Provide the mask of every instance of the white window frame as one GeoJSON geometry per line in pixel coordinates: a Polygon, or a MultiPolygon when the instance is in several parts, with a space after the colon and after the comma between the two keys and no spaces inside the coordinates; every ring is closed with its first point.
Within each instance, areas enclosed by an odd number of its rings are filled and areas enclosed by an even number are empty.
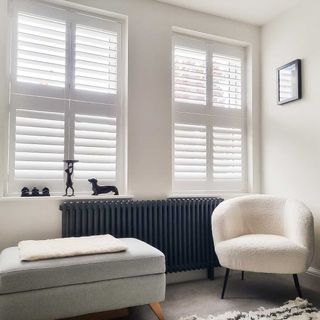
{"type": "MultiPolygon", "coordinates": [[[[74,120],[76,113],[94,116],[115,116],[117,128],[117,147],[116,180],[110,183],[115,183],[121,193],[125,194],[127,190],[127,99],[127,41],[126,28],[127,20],[126,16],[63,1],[30,0],[24,2],[12,0],[9,7],[11,15],[10,46],[10,71],[9,86],[10,90],[9,97],[9,137],[8,160],[8,175],[6,195],[18,195],[23,186],[34,187],[40,187],[48,186],[54,195],[64,194],[65,180],[50,180],[16,179],[14,175],[15,171],[15,117],[17,109],[21,109],[22,104],[24,109],[58,112],[63,112],[65,116],[65,146],[65,159],[73,158],[74,120]],[[66,44],[71,47],[66,49],[67,54],[66,59],[66,88],[56,88],[52,87],[46,88],[36,85],[16,82],[17,26],[17,12],[24,9],[29,12],[55,18],[67,21],[67,28],[70,28],[71,16],[77,16],[77,21],[72,23],[72,29],[76,23],[108,30],[108,24],[114,29],[117,24],[118,40],[118,56],[117,75],[118,83],[116,95],[96,94],[91,94],[87,91],[79,92],[72,90],[74,78],[70,74],[75,74],[71,68],[75,64],[70,64],[70,57],[75,55],[74,40],[66,39],[66,44]],[[51,13],[48,15],[48,8],[51,13]]],[[[74,188],[78,194],[87,194],[91,191],[91,187],[87,179],[74,179],[74,188]]],[[[109,180],[102,179],[98,182],[110,184],[109,180]]],[[[67,36],[76,34],[67,29],[67,36]]]]}
{"type": "Polygon", "coordinates": [[[175,193],[205,193],[213,191],[218,192],[232,192],[241,193],[248,192],[248,149],[247,116],[248,105],[247,96],[247,51],[245,46],[232,45],[218,41],[174,32],[172,39],[172,191],[175,193]],[[175,123],[186,123],[204,125],[206,126],[207,147],[207,177],[206,181],[186,180],[175,180],[175,138],[174,129],[175,123]],[[175,87],[174,76],[175,65],[174,58],[174,51],[176,45],[184,46],[189,48],[202,49],[207,52],[207,70],[206,105],[200,105],[188,103],[175,102],[174,94],[175,87]],[[242,179],[238,182],[222,180],[220,181],[213,181],[213,169],[211,160],[213,155],[212,138],[213,126],[230,126],[231,124],[242,129],[242,179]],[[229,55],[241,58],[241,83],[242,89],[241,94],[241,109],[232,109],[216,108],[212,106],[212,78],[210,77],[212,66],[212,53],[231,54],[229,55]]]}

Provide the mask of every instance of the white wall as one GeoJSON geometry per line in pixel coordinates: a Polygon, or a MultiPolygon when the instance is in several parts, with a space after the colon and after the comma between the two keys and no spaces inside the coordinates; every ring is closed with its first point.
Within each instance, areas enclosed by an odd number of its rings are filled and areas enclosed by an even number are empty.
{"type": "Polygon", "coordinates": [[[7,0],[0,0],[0,178],[3,177],[0,181],[0,197],[3,193],[4,183],[4,179],[6,172],[6,152],[7,140],[8,116],[8,81],[7,74],[8,76],[7,60],[8,48],[7,43],[8,23],[6,12],[7,14],[7,0]]]}
{"type": "Polygon", "coordinates": [[[51,199],[49,200],[40,199],[19,200],[17,201],[0,201],[0,251],[6,247],[16,245],[18,241],[25,239],[44,239],[61,237],[61,220],[62,214],[58,209],[60,201],[51,199]]]}
{"type": "MultiPolygon", "coordinates": [[[[255,109],[254,116],[257,124],[259,117],[259,66],[259,59],[260,31],[258,27],[184,9],[150,0],[90,0],[90,6],[127,15],[129,20],[128,26],[129,32],[129,56],[128,129],[129,144],[128,161],[128,189],[129,193],[139,197],[159,198],[167,196],[171,191],[171,71],[171,50],[172,30],[173,26],[184,28],[215,36],[237,40],[252,45],[253,70],[252,103],[255,109]]],[[[72,0],[72,2],[87,5],[88,0],[72,0]]],[[[255,179],[255,185],[259,185],[257,173],[255,179]]],[[[255,149],[255,158],[258,159],[258,149],[255,149]]],[[[254,139],[259,140],[258,131],[254,139]]],[[[259,166],[255,160],[255,170],[259,166]]]]}
{"type": "Polygon", "coordinates": [[[320,0],[303,0],[301,4],[269,23],[262,28],[262,112],[261,116],[262,126],[262,192],[294,197],[302,200],[310,207],[314,214],[316,227],[316,255],[313,263],[313,267],[320,269],[320,134],[320,45],[319,37],[320,23],[319,15],[320,9],[320,0]],[[302,59],[303,100],[280,106],[276,105],[276,68],[298,58],[302,59]]]}
{"type": "MultiPolygon", "coordinates": [[[[259,70],[260,65],[259,56],[260,37],[259,28],[250,25],[192,11],[149,0],[78,0],[74,2],[126,15],[128,16],[129,43],[128,114],[128,193],[140,198],[160,198],[171,194],[171,39],[173,26],[189,29],[208,34],[237,40],[251,45],[250,57],[253,61],[249,71],[253,74],[252,83],[252,105],[254,109],[255,129],[257,129],[259,118],[259,81],[260,77],[259,70]]],[[[49,200],[45,206],[43,202],[32,201],[28,199],[17,202],[0,201],[0,249],[6,246],[15,244],[17,240],[29,238],[41,238],[58,236],[60,232],[60,213],[58,209],[59,200],[49,200]]],[[[3,62],[5,47],[2,43],[7,32],[1,26],[0,31],[1,50],[0,55],[0,67],[3,62]]],[[[255,171],[258,167],[258,158],[259,152],[257,147],[255,151],[255,171]]],[[[1,112],[1,126],[6,123],[6,112],[1,112]]],[[[5,10],[0,9],[0,21],[5,21],[5,10]]],[[[0,91],[0,97],[6,96],[6,91],[1,84],[0,91]]],[[[1,111],[6,109],[6,101],[0,100],[1,111]]],[[[259,139],[259,131],[254,136],[256,145],[259,139]]],[[[258,175],[255,175],[255,185],[258,186],[258,175]]],[[[0,84],[4,82],[2,71],[0,77],[0,84]]],[[[1,148],[1,154],[5,155],[5,148],[1,148]]],[[[0,0],[5,5],[6,0],[0,0]]]]}

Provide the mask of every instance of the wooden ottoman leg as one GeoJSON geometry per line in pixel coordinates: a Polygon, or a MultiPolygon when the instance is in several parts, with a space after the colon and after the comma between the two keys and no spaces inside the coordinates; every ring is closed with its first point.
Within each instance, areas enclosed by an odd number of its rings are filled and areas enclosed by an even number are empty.
{"type": "Polygon", "coordinates": [[[160,303],[156,302],[158,303],[153,303],[149,304],[150,307],[159,320],[164,320],[164,317],[160,303]]]}

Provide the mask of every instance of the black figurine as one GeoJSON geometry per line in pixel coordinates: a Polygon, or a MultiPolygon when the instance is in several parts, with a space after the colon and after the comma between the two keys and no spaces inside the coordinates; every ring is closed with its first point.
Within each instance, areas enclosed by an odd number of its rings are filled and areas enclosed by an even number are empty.
{"type": "Polygon", "coordinates": [[[67,164],[67,168],[63,171],[65,171],[67,175],[66,182],[65,196],[74,196],[74,191],[72,177],[74,169],[74,163],[78,162],[78,160],[65,160],[63,161],[67,164]],[[68,192],[69,187],[72,191],[72,193],[73,194],[69,195],[68,192]]]}
{"type": "Polygon", "coordinates": [[[32,190],[32,196],[39,196],[39,188],[38,190],[35,186],[32,190]]]}
{"type": "Polygon", "coordinates": [[[44,187],[42,191],[42,196],[50,196],[50,192],[48,187],[44,187]]]}
{"type": "Polygon", "coordinates": [[[30,191],[29,188],[25,187],[24,186],[21,190],[21,197],[28,197],[30,195],[30,191]]]}
{"type": "Polygon", "coordinates": [[[88,180],[92,185],[93,194],[91,195],[97,195],[112,192],[114,192],[114,195],[119,195],[119,194],[118,190],[116,186],[102,186],[98,185],[98,180],[95,178],[90,178],[92,179],[88,179],[88,180]]]}

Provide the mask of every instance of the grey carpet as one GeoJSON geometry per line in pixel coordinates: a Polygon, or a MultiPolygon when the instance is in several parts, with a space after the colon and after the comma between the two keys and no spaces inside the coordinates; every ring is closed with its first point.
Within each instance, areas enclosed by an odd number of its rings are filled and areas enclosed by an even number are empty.
{"type": "MultiPolygon", "coordinates": [[[[232,272],[230,276],[228,287],[223,301],[220,298],[223,280],[222,276],[218,277],[213,281],[206,280],[194,281],[177,284],[168,285],[167,289],[166,300],[162,305],[166,320],[177,320],[181,317],[193,314],[206,318],[210,314],[215,315],[235,310],[244,311],[256,310],[260,306],[267,308],[278,307],[288,300],[296,298],[296,293],[293,281],[291,281],[292,276],[278,276],[250,273],[246,273],[245,280],[241,281],[240,277],[240,273],[232,272]]],[[[147,306],[131,308],[129,320],[156,320],[156,318],[147,306]]],[[[320,294],[304,288],[302,288],[304,297],[314,304],[316,307],[320,308],[320,294]]]]}

